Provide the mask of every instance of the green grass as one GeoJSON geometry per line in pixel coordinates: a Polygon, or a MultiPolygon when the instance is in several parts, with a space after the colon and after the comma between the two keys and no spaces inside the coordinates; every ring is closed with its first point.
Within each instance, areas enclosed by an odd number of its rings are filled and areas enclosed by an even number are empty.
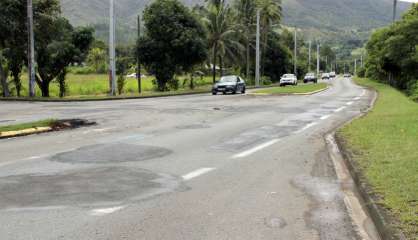
{"type": "Polygon", "coordinates": [[[355,79],[359,84],[374,88],[380,93],[375,106],[371,112],[364,117],[356,120],[342,129],[338,134],[345,139],[347,146],[354,154],[353,158],[359,166],[367,181],[373,189],[374,193],[381,197],[380,203],[393,214],[398,221],[397,226],[407,235],[408,239],[418,239],[418,116],[418,105],[399,91],[389,86],[365,79],[355,79]]]}
{"type": "Polygon", "coordinates": [[[255,91],[255,93],[266,94],[283,94],[304,93],[308,93],[324,89],[328,86],[324,83],[320,83],[318,84],[300,84],[296,86],[276,87],[265,89],[263,89],[255,91]]]}
{"type": "MultiPolygon", "coordinates": [[[[69,98],[103,97],[108,94],[109,88],[108,75],[104,74],[75,74],[69,73],[67,76],[66,81],[68,89],[67,96],[69,98]]],[[[137,90],[138,88],[136,78],[127,78],[122,96],[133,96],[138,95],[137,90]]],[[[147,77],[142,79],[142,83],[141,86],[143,91],[143,95],[155,94],[154,87],[152,81],[155,77],[147,77]]],[[[208,86],[212,84],[212,78],[208,76],[201,78],[195,78],[196,91],[209,88],[208,86]]],[[[58,85],[55,81],[50,84],[50,97],[59,97],[59,90],[58,85]]],[[[26,97],[28,94],[28,82],[26,73],[22,75],[22,81],[23,89],[21,95],[26,97]]],[[[189,91],[188,84],[188,80],[186,86],[182,86],[185,76],[181,76],[177,78],[180,80],[180,87],[178,91],[182,92],[189,91]]],[[[37,96],[41,96],[41,92],[37,85],[36,87],[36,92],[37,96]]]]}
{"type": "Polygon", "coordinates": [[[47,120],[43,120],[34,122],[18,124],[14,125],[0,126],[0,132],[15,131],[38,127],[45,127],[52,126],[55,122],[56,124],[56,120],[52,119],[45,119],[47,120]]]}

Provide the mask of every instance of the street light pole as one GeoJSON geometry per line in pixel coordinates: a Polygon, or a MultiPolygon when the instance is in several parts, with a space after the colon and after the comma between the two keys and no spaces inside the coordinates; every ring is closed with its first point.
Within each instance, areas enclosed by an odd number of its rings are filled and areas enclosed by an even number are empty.
{"type": "Polygon", "coordinates": [[[33,11],[33,4],[32,0],[28,0],[27,2],[27,6],[28,28],[28,62],[29,92],[29,96],[31,97],[35,97],[35,57],[34,42],[33,11]]]}
{"type": "Polygon", "coordinates": [[[257,12],[257,21],[256,40],[256,68],[255,79],[255,83],[256,87],[259,87],[260,85],[260,9],[258,9],[257,12]]]}
{"type": "Polygon", "coordinates": [[[396,20],[396,17],[397,13],[396,15],[397,9],[397,0],[394,0],[393,7],[393,24],[396,20]]]}
{"type": "Polygon", "coordinates": [[[312,42],[310,40],[309,42],[309,58],[308,63],[309,61],[308,70],[310,73],[311,71],[311,46],[312,42]]]}
{"type": "Polygon", "coordinates": [[[110,21],[109,25],[110,29],[109,36],[109,59],[110,63],[109,65],[110,69],[109,74],[111,89],[110,95],[114,96],[116,95],[116,70],[115,72],[116,65],[115,56],[116,58],[115,47],[115,32],[114,5],[114,0],[110,0],[110,21]]]}
{"type": "MultiPolygon", "coordinates": [[[[141,84],[141,67],[139,54],[140,54],[138,50],[137,51],[137,76],[138,88],[138,92],[140,95],[142,91],[141,84]]],[[[141,22],[139,14],[138,17],[138,43],[141,35],[141,22]]]]}
{"type": "Polygon", "coordinates": [[[318,41],[317,46],[317,74],[319,77],[320,69],[320,45],[318,41]]]}
{"type": "Polygon", "coordinates": [[[294,36],[294,73],[297,78],[297,30],[295,27],[294,36]]]}

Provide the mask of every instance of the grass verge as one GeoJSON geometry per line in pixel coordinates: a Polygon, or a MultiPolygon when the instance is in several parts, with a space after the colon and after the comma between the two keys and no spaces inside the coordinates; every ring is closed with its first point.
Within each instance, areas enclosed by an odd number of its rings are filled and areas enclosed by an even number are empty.
{"type": "Polygon", "coordinates": [[[378,196],[378,203],[390,212],[397,221],[396,226],[410,239],[418,239],[418,115],[418,105],[402,93],[389,86],[366,79],[355,79],[358,84],[376,89],[380,93],[374,109],[364,117],[354,121],[340,130],[338,134],[345,142],[347,149],[352,155],[353,159],[361,170],[366,181],[371,188],[372,194],[378,196]]]}
{"type": "Polygon", "coordinates": [[[0,132],[18,131],[26,129],[34,128],[39,127],[49,127],[54,125],[57,121],[58,120],[50,119],[45,119],[47,120],[43,120],[34,122],[18,124],[14,125],[0,126],[0,132]]]}
{"type": "Polygon", "coordinates": [[[301,84],[296,86],[276,87],[265,89],[263,89],[255,91],[255,93],[262,94],[299,94],[308,93],[321,90],[326,88],[328,84],[322,83],[318,83],[320,84],[301,84]]]}

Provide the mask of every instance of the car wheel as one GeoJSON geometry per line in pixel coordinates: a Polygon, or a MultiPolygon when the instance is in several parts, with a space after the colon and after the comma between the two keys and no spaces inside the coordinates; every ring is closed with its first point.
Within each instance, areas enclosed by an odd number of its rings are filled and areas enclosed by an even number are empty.
{"type": "Polygon", "coordinates": [[[246,88],[244,86],[241,92],[243,94],[247,93],[246,92],[246,88]]]}
{"type": "Polygon", "coordinates": [[[212,95],[217,95],[217,92],[212,92],[212,95]]]}

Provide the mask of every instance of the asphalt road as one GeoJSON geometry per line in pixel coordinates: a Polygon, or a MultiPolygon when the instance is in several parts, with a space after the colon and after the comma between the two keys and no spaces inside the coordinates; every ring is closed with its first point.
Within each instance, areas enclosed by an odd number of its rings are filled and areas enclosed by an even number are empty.
{"type": "Polygon", "coordinates": [[[0,102],[0,124],[10,124],[48,118],[82,118],[98,122],[97,126],[17,138],[0,140],[0,239],[198,239],[324,239],[328,240],[347,239],[359,239],[345,202],[345,197],[325,144],[324,135],[357,116],[370,105],[373,93],[355,85],[349,79],[336,79],[329,90],[318,94],[307,96],[200,95],[121,101],[69,103],[32,103],[0,102]]]}

